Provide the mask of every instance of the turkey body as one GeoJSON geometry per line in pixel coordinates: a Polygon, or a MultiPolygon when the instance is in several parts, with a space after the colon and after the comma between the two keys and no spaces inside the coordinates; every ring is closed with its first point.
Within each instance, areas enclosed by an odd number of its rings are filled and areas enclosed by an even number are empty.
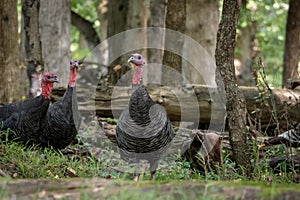
{"type": "MultiPolygon", "coordinates": [[[[155,180],[155,174],[159,160],[168,148],[174,136],[174,131],[165,111],[162,107],[154,103],[147,91],[145,86],[141,84],[142,80],[142,70],[137,69],[133,78],[132,94],[129,102],[129,106],[121,113],[116,128],[116,139],[120,154],[122,158],[130,163],[138,162],[141,160],[145,160],[149,161],[152,180],[155,180]]],[[[136,60],[132,61],[135,65],[137,60],[142,59],[141,54],[133,54],[131,58],[136,59],[136,60]]],[[[134,178],[137,180],[138,176],[134,178]]]]}
{"type": "Polygon", "coordinates": [[[76,87],[68,87],[63,97],[48,108],[47,119],[48,119],[46,133],[43,134],[42,140],[43,146],[51,146],[56,149],[62,149],[68,146],[74,139],[77,134],[77,129],[80,124],[80,120],[78,116],[78,110],[76,92],[76,87]]]}
{"type": "MultiPolygon", "coordinates": [[[[9,117],[5,116],[7,118],[3,122],[2,130],[10,129],[7,138],[9,140],[14,140],[29,144],[35,143],[39,143],[40,135],[47,122],[46,115],[47,117],[47,111],[49,107],[50,101],[49,99],[45,99],[43,96],[39,96],[30,101],[28,100],[22,104],[22,108],[11,113],[9,117]],[[29,104],[27,107],[23,105],[29,104]]],[[[4,140],[6,136],[3,134],[1,140],[4,140]]]]}
{"type": "Polygon", "coordinates": [[[40,137],[47,124],[47,113],[50,103],[50,93],[53,87],[53,83],[58,81],[57,76],[49,72],[45,72],[43,76],[42,83],[42,94],[32,99],[29,99],[24,101],[18,102],[1,107],[1,121],[2,125],[0,128],[2,131],[9,130],[7,135],[1,135],[1,140],[6,140],[4,139],[19,141],[28,144],[36,143],[34,144],[40,144],[40,137]]]}
{"type": "Polygon", "coordinates": [[[62,149],[68,146],[75,138],[77,134],[77,130],[80,124],[80,119],[78,110],[76,90],[76,73],[79,66],[79,61],[70,61],[70,70],[69,81],[67,89],[62,98],[57,101],[49,107],[47,114],[47,125],[46,129],[41,138],[43,146],[51,146],[56,149],[62,149]]]}

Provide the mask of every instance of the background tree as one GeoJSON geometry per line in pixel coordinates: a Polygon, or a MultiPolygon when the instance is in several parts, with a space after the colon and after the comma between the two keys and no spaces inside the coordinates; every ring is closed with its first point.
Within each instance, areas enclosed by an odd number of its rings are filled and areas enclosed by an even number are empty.
{"type": "MultiPolygon", "coordinates": [[[[208,53],[211,57],[206,59],[214,58],[216,43],[217,32],[219,20],[219,0],[187,0],[186,13],[185,34],[191,37],[199,43],[208,53]]],[[[205,84],[198,72],[194,70],[193,66],[190,66],[189,63],[183,60],[182,66],[184,73],[184,75],[190,83],[205,84]]],[[[189,48],[185,43],[184,45],[184,49],[189,48]]],[[[185,50],[182,54],[185,55],[185,50]]]]}
{"type": "MultiPolygon", "coordinates": [[[[116,1],[108,1],[108,14],[107,12],[108,21],[107,36],[108,38],[114,35],[122,32],[128,30],[136,28],[143,28],[147,26],[147,21],[149,13],[149,9],[150,1],[148,0],[138,1],[134,0],[124,1],[116,1]]],[[[118,56],[119,58],[110,63],[109,82],[115,84],[123,74],[129,70],[126,64],[129,56],[132,52],[124,52],[124,55],[119,55],[123,53],[121,44],[126,45],[131,39],[126,38],[122,38],[122,41],[118,41],[114,40],[109,46],[109,60],[118,56]],[[112,67],[119,64],[124,65],[122,69],[117,72],[114,71],[112,67]]],[[[146,32],[139,34],[140,38],[135,38],[136,41],[139,41],[141,47],[146,47],[146,32]]],[[[138,51],[146,57],[146,48],[143,48],[138,51]]]]}
{"type": "Polygon", "coordinates": [[[100,40],[98,34],[94,28],[93,26],[93,22],[91,22],[80,15],[74,11],[71,11],[71,24],[77,28],[84,37],[87,42],[87,43],[89,50],[93,50],[93,48],[97,46],[100,42],[100,40]]]}
{"type": "Polygon", "coordinates": [[[0,0],[0,39],[1,37],[0,44],[0,104],[10,103],[17,99],[18,99],[18,95],[19,81],[20,73],[18,63],[18,27],[17,4],[17,0],[0,0]]]}
{"type": "Polygon", "coordinates": [[[285,44],[284,51],[283,72],[282,87],[289,87],[288,79],[295,79],[299,78],[299,75],[297,70],[298,68],[299,58],[300,26],[300,1],[298,0],[290,0],[289,7],[288,15],[286,25],[286,29],[285,44]]]}
{"type": "Polygon", "coordinates": [[[40,35],[39,28],[39,14],[40,0],[22,0],[22,18],[23,24],[22,22],[21,39],[21,48],[22,55],[26,57],[22,59],[27,69],[27,74],[29,81],[29,97],[35,97],[41,93],[40,82],[40,78],[41,74],[44,69],[44,64],[42,55],[42,51],[40,35]]]}
{"type": "MultiPolygon", "coordinates": [[[[154,83],[161,83],[162,66],[161,68],[161,66],[163,61],[164,37],[166,37],[159,32],[158,31],[156,35],[155,33],[155,42],[159,48],[160,49],[150,49],[152,48],[147,49],[147,59],[148,63],[155,63],[156,65],[155,70],[150,71],[146,72],[147,76],[146,78],[151,82],[154,83]]],[[[161,1],[154,0],[150,0],[150,12],[147,25],[149,27],[154,27],[163,28],[165,27],[166,11],[167,0],[159,0],[161,1]]],[[[147,37],[147,42],[154,42],[149,40],[153,40],[153,35],[147,37]]]]}
{"type": "Polygon", "coordinates": [[[25,52],[28,78],[30,83],[30,97],[38,95],[40,88],[40,76],[43,71],[50,71],[57,74],[61,82],[55,86],[60,87],[66,87],[69,73],[70,51],[70,35],[71,13],[70,9],[71,5],[69,0],[56,0],[52,1],[40,0],[22,0],[22,17],[23,25],[21,31],[22,35],[21,48],[20,46],[21,51],[25,52]]]}
{"type": "MultiPolygon", "coordinates": [[[[167,29],[171,29],[175,31],[180,31],[178,32],[184,33],[185,28],[186,16],[186,0],[179,0],[177,1],[173,0],[169,0],[167,3],[167,8],[166,15],[165,26],[167,29]]],[[[171,38],[167,37],[169,38],[165,38],[165,46],[169,46],[171,42],[177,49],[177,50],[180,54],[181,55],[178,55],[172,52],[166,51],[164,51],[163,61],[163,65],[170,67],[180,73],[182,73],[182,63],[181,54],[183,46],[184,42],[184,38],[171,38]]],[[[174,79],[174,74],[173,76],[172,71],[167,68],[163,68],[162,73],[164,78],[162,80],[162,84],[165,85],[174,85],[175,82],[178,82],[178,80],[174,79]]]]}
{"type": "Polygon", "coordinates": [[[59,84],[56,84],[57,87],[66,87],[68,79],[69,74],[70,52],[70,39],[71,9],[70,0],[54,0],[50,1],[46,0],[40,0],[39,21],[39,28],[41,37],[42,53],[45,69],[45,70],[50,71],[57,74],[60,80],[59,84]]]}
{"type": "Polygon", "coordinates": [[[226,94],[226,109],[229,133],[231,147],[232,147],[233,158],[237,165],[244,168],[249,174],[251,167],[249,147],[247,143],[246,116],[246,109],[244,97],[239,90],[235,76],[234,59],[234,53],[236,33],[237,24],[240,10],[240,2],[237,0],[224,0],[223,4],[222,15],[217,35],[217,43],[215,56],[217,68],[216,75],[216,81],[219,88],[223,88],[223,83],[226,94]]]}

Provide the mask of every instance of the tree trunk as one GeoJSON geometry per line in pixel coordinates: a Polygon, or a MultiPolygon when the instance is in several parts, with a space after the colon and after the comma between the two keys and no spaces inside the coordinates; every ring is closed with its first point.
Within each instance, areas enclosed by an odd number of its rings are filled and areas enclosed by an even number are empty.
{"type": "MultiPolygon", "coordinates": [[[[179,55],[169,51],[164,51],[163,61],[163,65],[165,66],[162,70],[163,75],[162,80],[162,85],[174,85],[183,81],[174,79],[174,71],[171,70],[176,70],[180,75],[182,72],[182,51],[184,40],[184,38],[173,38],[167,37],[169,38],[165,38],[165,49],[168,49],[167,46],[170,45],[176,46],[179,55]]],[[[184,33],[185,28],[186,16],[186,0],[177,0],[179,1],[172,0],[167,1],[167,10],[165,24],[166,22],[166,29],[170,29],[184,33]]]]}
{"type": "MultiPolygon", "coordinates": [[[[147,22],[149,14],[150,2],[150,0],[142,0],[138,1],[134,0],[129,0],[129,6],[127,15],[127,19],[126,30],[129,30],[139,28],[143,28],[147,27],[147,22]]],[[[136,38],[135,39],[140,42],[139,43],[141,47],[138,51],[138,52],[142,54],[145,60],[147,60],[147,40],[146,33],[144,29],[142,29],[140,34],[136,34],[136,38]]],[[[136,53],[136,51],[132,52],[125,52],[124,56],[122,56],[122,60],[121,61],[122,63],[126,63],[128,59],[131,55],[132,53],[136,53]]],[[[125,42],[130,42],[130,38],[125,38],[125,42]]],[[[147,74],[147,72],[146,67],[144,73],[147,74]]],[[[144,79],[146,83],[147,81],[148,80],[144,79]]]]}
{"type": "Polygon", "coordinates": [[[40,0],[22,0],[22,18],[23,24],[21,33],[24,32],[24,37],[21,38],[21,45],[22,45],[21,49],[25,51],[26,62],[27,70],[27,74],[29,81],[29,97],[31,98],[37,96],[41,93],[41,89],[40,82],[41,74],[44,69],[44,64],[43,60],[42,53],[41,39],[39,29],[39,18],[40,0]]]}
{"type": "MultiPolygon", "coordinates": [[[[155,42],[158,47],[159,48],[151,48],[147,49],[147,62],[150,63],[156,64],[155,69],[155,70],[148,71],[147,75],[147,79],[152,81],[148,81],[148,82],[161,84],[162,69],[163,55],[164,43],[165,35],[163,34],[159,31],[157,31],[157,34],[148,36],[147,39],[148,46],[154,42],[155,42]]],[[[155,0],[150,0],[150,13],[147,26],[150,27],[165,28],[166,8],[167,0],[163,0],[159,1],[155,0]]]]}
{"type": "Polygon", "coordinates": [[[24,26],[22,27],[25,32],[25,42],[24,42],[27,61],[32,61],[39,64],[43,65],[42,55],[42,51],[39,28],[39,16],[40,0],[22,0],[22,15],[24,22],[24,26]]]}
{"type": "MultiPolygon", "coordinates": [[[[111,0],[109,0],[107,5],[108,9],[107,14],[108,23],[107,32],[107,38],[109,38],[113,36],[126,30],[127,21],[127,17],[129,6],[129,1],[111,0]]],[[[123,68],[120,70],[116,72],[113,70],[113,66],[120,64],[121,64],[121,55],[116,55],[119,53],[115,53],[123,50],[118,51],[119,48],[121,48],[120,43],[125,41],[122,41],[110,40],[110,43],[108,44],[109,58],[109,64],[108,62],[109,66],[110,64],[108,81],[112,84],[116,84],[120,77],[128,70],[127,68],[123,68]]]]}
{"type": "Polygon", "coordinates": [[[68,82],[69,73],[70,53],[70,29],[71,19],[70,0],[40,0],[39,21],[39,28],[41,37],[42,53],[45,69],[45,70],[50,71],[57,74],[60,80],[59,84],[56,84],[56,87],[66,86],[68,82]]]}
{"type": "Polygon", "coordinates": [[[253,59],[254,61],[256,52],[254,51],[256,28],[256,23],[254,22],[249,22],[246,27],[241,28],[239,34],[237,38],[237,46],[241,53],[240,52],[237,56],[238,65],[234,66],[236,67],[236,73],[238,80],[238,84],[241,85],[248,86],[255,85],[255,83],[253,77],[252,71],[253,59]]]}
{"type": "MultiPolygon", "coordinates": [[[[108,20],[108,0],[100,0],[98,5],[97,8],[97,12],[100,23],[100,28],[99,32],[100,38],[100,42],[104,42],[107,46],[107,38],[108,20]]],[[[100,52],[98,57],[100,62],[106,66],[108,66],[108,57],[109,51],[108,53],[108,48],[97,49],[100,52]]],[[[107,68],[105,68],[103,73],[107,74],[108,72],[107,68]]]]}
{"type": "Polygon", "coordinates": [[[16,89],[19,88],[19,83],[20,73],[18,63],[18,27],[17,4],[17,0],[0,0],[0,39],[1,37],[0,44],[0,104],[10,103],[19,98],[19,91],[16,89]]]}
{"type": "Polygon", "coordinates": [[[299,52],[300,30],[300,1],[298,0],[290,0],[287,20],[286,27],[285,46],[284,51],[283,75],[282,84],[282,88],[289,87],[289,82],[288,84],[289,79],[295,79],[299,78],[299,75],[297,71],[298,67],[299,57],[299,52]]]}
{"type": "MultiPolygon", "coordinates": [[[[214,58],[216,43],[217,32],[219,20],[219,0],[187,0],[187,8],[186,25],[185,34],[189,36],[198,42],[207,52],[211,57],[205,58],[206,59],[214,60],[214,58]]],[[[183,60],[182,64],[183,72],[185,77],[190,83],[199,84],[205,84],[204,80],[201,77],[197,71],[187,62],[183,60]]],[[[184,49],[189,48],[185,42],[184,49]]],[[[186,51],[183,51],[183,55],[185,56],[186,51]]]]}
{"type": "Polygon", "coordinates": [[[250,176],[251,168],[251,156],[247,142],[246,117],[246,109],[244,97],[239,90],[235,76],[234,59],[234,52],[235,44],[236,30],[240,9],[240,2],[237,0],[224,0],[223,4],[222,15],[217,36],[217,43],[215,56],[217,68],[216,73],[216,79],[219,90],[224,86],[226,94],[226,108],[230,141],[232,149],[234,161],[235,161],[238,167],[242,167],[250,176]]]}

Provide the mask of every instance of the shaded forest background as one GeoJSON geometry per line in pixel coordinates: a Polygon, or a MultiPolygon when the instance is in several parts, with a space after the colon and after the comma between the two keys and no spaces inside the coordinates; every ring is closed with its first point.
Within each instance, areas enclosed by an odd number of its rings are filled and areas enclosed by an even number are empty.
{"type": "MultiPolygon", "coordinates": [[[[126,1],[108,0],[71,0],[56,1],[32,0],[27,1],[15,0],[10,2],[12,9],[18,8],[8,15],[18,16],[17,21],[8,27],[15,29],[9,32],[15,42],[18,37],[18,52],[13,53],[19,56],[11,59],[10,68],[21,69],[21,73],[15,72],[11,74],[15,77],[13,84],[7,84],[4,78],[1,85],[1,91],[7,90],[7,95],[2,92],[1,103],[7,103],[25,97],[34,96],[36,92],[33,87],[35,73],[45,70],[57,73],[62,81],[59,86],[65,86],[68,74],[67,64],[70,59],[83,59],[99,43],[116,34],[129,29],[144,27],[164,27],[182,32],[199,42],[214,59],[217,31],[222,9],[222,1],[216,0],[211,1],[203,0],[192,1],[188,0],[175,1],[172,8],[172,2],[148,0],[139,1],[131,0],[126,1]],[[16,85],[8,90],[6,85],[16,85]],[[22,91],[12,92],[21,87],[22,91]],[[19,28],[16,34],[16,26],[19,28]],[[177,16],[183,17],[176,19],[177,16]]],[[[235,71],[239,85],[255,85],[251,69],[256,65],[258,57],[262,58],[265,68],[267,79],[272,88],[289,87],[288,81],[298,78],[297,68],[299,60],[299,25],[297,12],[292,13],[294,21],[289,22],[292,26],[289,30],[295,33],[293,38],[289,36],[290,42],[294,47],[285,49],[286,31],[289,27],[287,23],[287,16],[289,9],[289,4],[293,4],[293,0],[281,0],[255,1],[249,0],[242,3],[237,29],[237,42],[235,50],[235,71]],[[298,38],[298,42],[293,41],[298,38]]],[[[170,66],[179,71],[192,83],[202,83],[201,77],[194,76],[193,69],[186,61],[168,56],[168,52],[164,53],[160,50],[147,50],[143,49],[142,53],[147,54],[148,62],[162,63],[170,66]]],[[[106,66],[101,69],[102,75],[108,75],[109,82],[115,83],[121,75],[111,74],[109,65],[113,66],[125,62],[120,58],[112,63],[107,63],[108,50],[99,54],[99,63],[90,67],[91,69],[86,71],[86,77],[95,74],[91,68],[100,66],[106,66]]],[[[163,46],[164,41],[156,41],[163,46]]],[[[6,73],[2,73],[3,77],[9,77],[6,73]]],[[[3,1],[2,9],[7,1],[3,1]]],[[[297,4],[291,8],[297,9],[297,4]]],[[[8,54],[10,50],[4,49],[8,54]]],[[[147,41],[141,41],[146,45],[147,41]]],[[[1,65],[4,71],[5,65],[1,65]]],[[[147,77],[151,79],[151,73],[147,77]]]]}

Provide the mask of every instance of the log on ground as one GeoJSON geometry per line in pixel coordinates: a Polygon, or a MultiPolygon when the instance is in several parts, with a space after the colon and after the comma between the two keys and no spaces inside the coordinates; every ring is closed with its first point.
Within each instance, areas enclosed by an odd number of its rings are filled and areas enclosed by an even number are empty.
{"type": "MultiPolygon", "coordinates": [[[[199,122],[204,124],[208,124],[212,122],[221,123],[220,121],[224,115],[225,109],[225,104],[219,96],[218,90],[214,87],[208,87],[204,85],[192,85],[188,87],[179,87],[175,88],[163,86],[164,87],[153,87],[149,86],[148,92],[154,101],[164,107],[171,121],[184,121],[199,122]]],[[[299,113],[300,105],[300,90],[276,89],[272,90],[271,98],[274,99],[274,105],[270,105],[270,103],[262,103],[258,100],[259,92],[255,87],[240,87],[241,92],[245,95],[247,109],[250,116],[258,121],[263,125],[272,125],[272,115],[277,117],[282,122],[289,120],[291,121],[300,122],[300,117],[299,113]]],[[[131,87],[109,87],[103,88],[99,87],[93,91],[88,91],[83,87],[78,87],[78,101],[80,111],[85,114],[94,113],[101,117],[118,118],[120,114],[128,105],[130,95],[131,87]]],[[[55,100],[64,93],[64,88],[53,89],[53,96],[55,100]]]]}

